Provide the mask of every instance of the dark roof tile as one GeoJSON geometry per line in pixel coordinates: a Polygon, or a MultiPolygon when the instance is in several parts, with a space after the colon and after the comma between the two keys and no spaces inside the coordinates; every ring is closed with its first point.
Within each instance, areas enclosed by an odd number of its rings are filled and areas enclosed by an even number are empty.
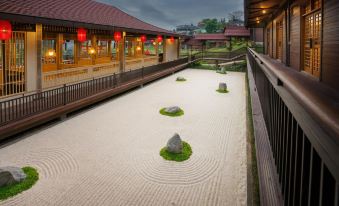
{"type": "Polygon", "coordinates": [[[173,32],[157,27],[142,21],[122,11],[115,7],[94,1],[90,0],[18,0],[0,0],[0,12],[14,14],[37,17],[70,21],[74,22],[94,24],[107,26],[111,26],[156,32],[169,34],[173,34],[173,32]]]}

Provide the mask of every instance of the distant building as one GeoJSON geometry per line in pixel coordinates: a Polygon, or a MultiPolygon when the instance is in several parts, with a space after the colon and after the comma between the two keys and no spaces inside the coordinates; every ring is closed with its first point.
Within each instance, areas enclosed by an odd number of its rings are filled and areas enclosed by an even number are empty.
{"type": "MultiPolygon", "coordinates": [[[[196,33],[191,39],[186,42],[189,45],[194,46],[198,46],[205,45],[209,47],[217,47],[226,46],[228,41],[229,43],[232,38],[239,39],[250,39],[251,35],[251,30],[250,30],[243,26],[239,26],[234,25],[225,27],[224,31],[223,31],[219,33],[196,33]]],[[[257,31],[253,30],[253,32],[254,32],[252,36],[258,41],[260,41],[259,36],[260,38],[260,31],[257,31]]]]}
{"type": "Polygon", "coordinates": [[[192,24],[188,25],[188,24],[186,25],[180,25],[176,27],[176,32],[179,34],[189,35],[193,35],[195,30],[201,29],[200,28],[192,24]]]}
{"type": "Polygon", "coordinates": [[[264,33],[263,28],[250,28],[250,40],[251,40],[257,44],[261,44],[262,45],[264,41],[264,33]]]}
{"type": "Polygon", "coordinates": [[[229,39],[234,38],[239,39],[243,38],[245,39],[249,39],[251,35],[251,34],[250,30],[243,26],[232,25],[230,26],[226,26],[224,30],[224,35],[229,39]]]}

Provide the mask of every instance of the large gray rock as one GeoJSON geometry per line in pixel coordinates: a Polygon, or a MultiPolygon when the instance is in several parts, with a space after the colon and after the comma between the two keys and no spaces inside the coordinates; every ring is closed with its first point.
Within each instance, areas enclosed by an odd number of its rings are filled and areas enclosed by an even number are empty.
{"type": "Polygon", "coordinates": [[[176,81],[185,81],[187,80],[183,77],[179,77],[181,76],[177,77],[176,81]]]}
{"type": "Polygon", "coordinates": [[[225,83],[219,83],[219,90],[222,91],[226,91],[227,89],[227,84],[225,83]]]}
{"type": "Polygon", "coordinates": [[[173,106],[165,108],[165,110],[164,110],[166,113],[175,114],[181,111],[180,107],[176,106],[173,106]]]}
{"type": "Polygon", "coordinates": [[[183,146],[182,141],[180,137],[176,132],[173,137],[168,140],[167,144],[167,148],[166,148],[168,152],[174,153],[179,154],[177,153],[182,153],[183,146]]]}
{"type": "Polygon", "coordinates": [[[225,74],[226,74],[226,68],[224,67],[222,67],[220,71],[220,73],[225,74]]]}
{"type": "Polygon", "coordinates": [[[0,167],[0,187],[6,186],[21,182],[21,181],[25,180],[26,176],[26,175],[22,169],[18,167],[0,167]]]}

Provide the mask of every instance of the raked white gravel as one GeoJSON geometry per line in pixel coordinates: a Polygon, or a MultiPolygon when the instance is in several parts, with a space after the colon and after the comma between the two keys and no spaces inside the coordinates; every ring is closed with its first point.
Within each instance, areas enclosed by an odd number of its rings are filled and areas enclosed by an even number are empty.
{"type": "Polygon", "coordinates": [[[218,74],[212,71],[188,69],[103,103],[63,121],[27,134],[14,143],[0,149],[0,166],[32,166],[37,168],[41,178],[33,188],[5,201],[0,202],[0,205],[18,205],[37,206],[60,205],[64,206],[107,205],[184,206],[231,205],[246,205],[247,194],[246,155],[246,106],[245,73],[230,72],[226,75],[218,74]],[[158,153],[175,132],[179,133],[183,140],[189,142],[194,152],[190,159],[182,163],[166,161],[158,153]],[[174,118],[160,115],[158,110],[167,106],[180,106],[185,112],[184,116],[174,118]],[[230,92],[226,94],[216,92],[219,82],[226,82],[230,92]],[[175,82],[177,76],[184,76],[187,82],[175,82]]]}

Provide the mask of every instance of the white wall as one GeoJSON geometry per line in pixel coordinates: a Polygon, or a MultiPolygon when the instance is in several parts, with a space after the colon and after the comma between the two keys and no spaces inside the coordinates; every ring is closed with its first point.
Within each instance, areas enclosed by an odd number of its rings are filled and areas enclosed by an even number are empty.
{"type": "Polygon", "coordinates": [[[27,88],[27,92],[33,91],[37,90],[37,54],[36,37],[36,33],[34,32],[27,32],[26,54],[26,61],[27,69],[26,67],[27,88]]]}
{"type": "Polygon", "coordinates": [[[178,41],[176,38],[174,42],[173,43],[170,39],[166,39],[166,45],[165,43],[166,47],[165,52],[166,52],[165,57],[166,57],[166,61],[170,61],[175,60],[178,58],[178,41]]]}

